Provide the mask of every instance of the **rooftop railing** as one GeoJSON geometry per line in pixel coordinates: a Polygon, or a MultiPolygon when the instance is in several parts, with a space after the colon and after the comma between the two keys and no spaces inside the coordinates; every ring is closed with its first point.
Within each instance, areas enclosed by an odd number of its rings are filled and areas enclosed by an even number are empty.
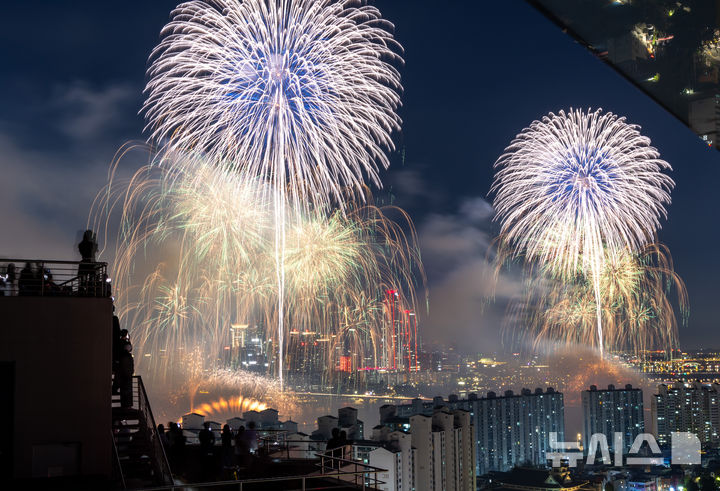
{"type": "Polygon", "coordinates": [[[355,489],[365,491],[379,490],[381,485],[387,484],[378,478],[378,474],[387,473],[389,470],[354,461],[348,461],[341,459],[333,459],[340,462],[331,463],[332,458],[322,454],[316,456],[323,459],[318,472],[309,475],[268,477],[264,478],[222,481],[182,484],[145,488],[141,491],[259,491],[268,489],[280,489],[304,491],[316,491],[332,489],[355,489]]]}
{"type": "Polygon", "coordinates": [[[0,259],[0,296],[48,296],[111,297],[111,281],[107,274],[107,262],[65,261],[29,259],[0,259]]]}

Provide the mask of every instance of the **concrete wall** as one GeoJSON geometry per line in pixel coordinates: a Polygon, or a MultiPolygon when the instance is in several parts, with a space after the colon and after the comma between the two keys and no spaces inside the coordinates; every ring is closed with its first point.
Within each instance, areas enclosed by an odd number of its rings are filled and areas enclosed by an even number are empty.
{"type": "Polygon", "coordinates": [[[369,452],[368,457],[368,465],[388,470],[378,474],[378,479],[384,483],[379,485],[378,489],[385,491],[397,491],[397,454],[382,447],[379,447],[369,452]]]}
{"type": "Polygon", "coordinates": [[[416,449],[414,459],[415,473],[414,477],[415,489],[418,491],[429,491],[434,489],[433,482],[433,449],[432,418],[424,415],[415,415],[410,417],[412,446],[416,449]]]}
{"type": "Polygon", "coordinates": [[[13,478],[18,479],[64,475],[110,476],[112,468],[111,451],[111,356],[112,304],[109,298],[22,297],[0,297],[0,315],[1,323],[0,362],[14,363],[14,393],[13,478]]]}

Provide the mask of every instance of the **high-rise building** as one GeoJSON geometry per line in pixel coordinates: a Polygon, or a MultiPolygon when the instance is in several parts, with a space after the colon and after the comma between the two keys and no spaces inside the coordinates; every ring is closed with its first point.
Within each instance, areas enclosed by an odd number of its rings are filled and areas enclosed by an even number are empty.
{"type": "Polygon", "coordinates": [[[419,369],[418,350],[418,329],[417,318],[414,311],[406,308],[406,301],[400,291],[395,289],[385,290],[384,305],[386,320],[380,341],[381,347],[380,351],[381,356],[380,361],[383,367],[389,370],[410,371],[415,371],[419,369]]]}
{"type": "Polygon", "coordinates": [[[388,473],[380,476],[387,483],[379,489],[427,491],[472,491],[476,489],[474,432],[469,412],[461,409],[450,410],[447,406],[431,409],[430,414],[415,414],[409,417],[403,430],[392,430],[386,426],[377,426],[373,432],[373,441],[355,442],[353,450],[354,458],[384,469],[388,469],[388,473]]]}
{"type": "Polygon", "coordinates": [[[381,439],[353,443],[352,454],[353,460],[359,460],[377,468],[386,469],[378,476],[382,484],[377,485],[377,489],[385,491],[399,491],[416,489],[414,482],[414,450],[412,446],[412,436],[408,433],[401,431],[395,431],[384,434],[381,439]]]}
{"type": "Polygon", "coordinates": [[[705,385],[698,382],[689,384],[679,382],[669,386],[663,384],[658,386],[658,393],[653,395],[651,405],[652,430],[660,446],[666,446],[671,444],[671,432],[691,432],[696,434],[702,444],[717,444],[720,440],[720,384],[705,385]]]}
{"type": "Polygon", "coordinates": [[[589,448],[590,439],[593,434],[604,434],[610,450],[614,452],[614,434],[618,432],[623,434],[623,453],[628,453],[637,435],[644,432],[643,399],[642,390],[628,385],[621,389],[617,389],[611,383],[606,390],[598,390],[597,386],[593,385],[587,390],[582,392],[582,400],[584,415],[584,427],[583,442],[585,449],[589,448]]]}
{"type": "Polygon", "coordinates": [[[230,329],[231,333],[231,343],[229,351],[231,355],[230,366],[234,368],[241,368],[245,370],[260,373],[267,373],[269,361],[268,359],[265,332],[261,325],[236,324],[232,324],[230,329]]]}
{"type": "Polygon", "coordinates": [[[549,388],[545,391],[539,388],[534,391],[523,389],[519,395],[507,390],[503,396],[498,396],[493,392],[489,392],[486,398],[480,398],[475,394],[470,394],[467,399],[460,399],[454,395],[449,396],[447,402],[438,396],[431,401],[413,400],[410,404],[393,406],[387,405],[380,408],[381,424],[389,426],[394,429],[401,429],[410,424],[409,419],[415,415],[432,416],[434,409],[444,406],[452,410],[461,409],[468,412],[473,430],[472,438],[474,446],[476,475],[481,475],[491,471],[505,471],[521,463],[531,463],[535,465],[543,465],[547,463],[546,454],[552,450],[549,446],[550,432],[557,432],[558,441],[564,441],[564,407],[563,394],[549,388]]]}
{"type": "Polygon", "coordinates": [[[490,392],[486,399],[480,399],[477,405],[478,414],[476,418],[478,430],[478,470],[482,474],[492,470],[507,470],[523,462],[529,462],[535,465],[543,465],[547,464],[546,453],[550,452],[549,441],[551,432],[557,433],[558,441],[564,441],[564,407],[563,394],[549,388],[544,392],[538,388],[534,392],[524,388],[518,396],[507,390],[501,398],[490,392]]]}

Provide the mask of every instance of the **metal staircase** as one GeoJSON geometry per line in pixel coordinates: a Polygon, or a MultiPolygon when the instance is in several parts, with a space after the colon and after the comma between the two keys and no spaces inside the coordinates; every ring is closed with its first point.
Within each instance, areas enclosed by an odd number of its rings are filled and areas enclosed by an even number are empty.
{"type": "Polygon", "coordinates": [[[134,376],[132,383],[132,407],[121,408],[120,395],[113,395],[112,404],[112,428],[120,481],[123,487],[130,488],[136,488],[173,485],[172,476],[165,452],[161,442],[142,380],[140,376],[134,376]]]}

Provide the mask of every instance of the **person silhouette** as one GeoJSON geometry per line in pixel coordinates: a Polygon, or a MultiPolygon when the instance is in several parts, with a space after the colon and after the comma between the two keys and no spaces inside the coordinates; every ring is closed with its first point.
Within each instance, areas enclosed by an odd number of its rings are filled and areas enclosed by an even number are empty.
{"type": "Polygon", "coordinates": [[[81,255],[81,261],[86,262],[94,262],[96,261],[95,257],[98,249],[96,235],[93,231],[88,229],[84,232],[82,241],[78,245],[78,249],[81,255]]]}
{"type": "Polygon", "coordinates": [[[245,433],[245,426],[240,426],[235,436],[235,453],[237,458],[237,462],[240,467],[245,466],[248,461],[250,453],[250,448],[245,433]]]}
{"type": "Polygon", "coordinates": [[[35,273],[32,266],[31,262],[26,262],[22,270],[21,270],[18,283],[19,295],[24,296],[33,295],[36,289],[36,282],[35,273]]]}
{"type": "Polygon", "coordinates": [[[215,443],[215,437],[210,427],[209,421],[208,422],[203,423],[203,429],[199,432],[198,437],[202,451],[203,450],[205,454],[211,451],[215,443]]]}
{"type": "Polygon", "coordinates": [[[213,450],[215,442],[215,437],[213,431],[211,430],[209,421],[203,423],[204,428],[200,431],[198,435],[201,451],[201,464],[203,480],[209,480],[213,474],[213,460],[214,454],[213,450]]]}
{"type": "Polygon", "coordinates": [[[132,354],[132,345],[129,340],[127,329],[121,329],[121,346],[120,355],[116,377],[118,381],[117,385],[120,391],[121,407],[126,408],[132,407],[133,394],[132,393],[132,380],[134,372],[134,360],[132,354]]]}
{"type": "Polygon", "coordinates": [[[97,286],[96,269],[95,263],[98,246],[95,233],[91,230],[86,230],[83,235],[83,239],[78,245],[78,250],[81,256],[81,261],[78,267],[79,291],[81,295],[93,294],[93,290],[97,286]]]}
{"type": "Polygon", "coordinates": [[[167,433],[163,424],[162,423],[157,425],[157,430],[160,442],[165,452],[169,452],[169,438],[167,433]]]}
{"type": "Polygon", "coordinates": [[[233,449],[232,450],[233,435],[229,425],[225,424],[223,427],[221,434],[221,440],[223,452],[224,465],[228,465],[231,460],[232,453],[233,449]]]}

